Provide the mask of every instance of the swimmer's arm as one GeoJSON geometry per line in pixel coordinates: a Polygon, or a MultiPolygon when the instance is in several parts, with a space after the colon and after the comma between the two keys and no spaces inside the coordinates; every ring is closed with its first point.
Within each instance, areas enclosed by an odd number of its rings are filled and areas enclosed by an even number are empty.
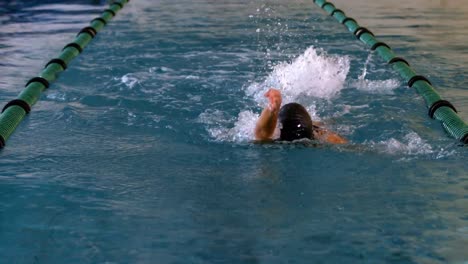
{"type": "Polygon", "coordinates": [[[272,139],[277,123],[278,116],[282,100],[280,91],[272,88],[265,93],[265,97],[267,97],[269,101],[269,105],[263,109],[255,128],[255,139],[261,141],[268,140],[272,139]]]}
{"type": "Polygon", "coordinates": [[[277,123],[278,115],[278,111],[273,111],[268,107],[266,107],[262,112],[258,121],[257,122],[255,129],[255,139],[258,140],[267,140],[271,139],[275,130],[277,123]]]}

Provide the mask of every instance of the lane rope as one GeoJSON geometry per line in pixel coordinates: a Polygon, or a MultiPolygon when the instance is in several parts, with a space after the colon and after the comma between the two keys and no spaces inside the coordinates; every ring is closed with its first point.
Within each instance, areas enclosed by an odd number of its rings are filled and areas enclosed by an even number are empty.
{"type": "Polygon", "coordinates": [[[67,44],[62,50],[61,54],[57,57],[50,60],[45,66],[42,72],[37,76],[32,78],[27,82],[24,90],[20,93],[16,99],[10,101],[4,106],[0,115],[0,148],[4,147],[8,139],[27,114],[31,111],[32,106],[38,101],[42,92],[48,88],[53,81],[55,81],[60,72],[65,71],[72,60],[84,51],[83,50],[103,27],[130,1],[128,0],[117,0],[109,4],[109,7],[103,11],[100,17],[95,18],[91,20],[90,25],[80,30],[73,42],[67,44]]]}
{"type": "Polygon", "coordinates": [[[406,60],[400,57],[396,56],[391,47],[385,43],[378,40],[374,34],[367,28],[359,25],[355,19],[347,16],[345,12],[338,8],[332,3],[325,0],[314,0],[314,3],[335,19],[342,24],[362,42],[368,46],[372,51],[376,51],[384,61],[388,62],[406,81],[409,87],[415,89],[420,96],[424,99],[427,107],[429,117],[440,121],[442,125],[449,135],[457,139],[466,144],[468,143],[468,125],[459,116],[456,109],[451,103],[446,100],[442,99],[433,86],[429,79],[422,75],[417,74],[406,60]]]}

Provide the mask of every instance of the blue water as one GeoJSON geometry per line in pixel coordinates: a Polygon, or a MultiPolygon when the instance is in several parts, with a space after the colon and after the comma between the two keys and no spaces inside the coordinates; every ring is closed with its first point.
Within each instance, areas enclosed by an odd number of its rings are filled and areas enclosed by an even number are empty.
{"type": "MultiPolygon", "coordinates": [[[[468,150],[447,135],[437,121],[429,119],[422,99],[388,66],[333,19],[327,16],[310,1],[168,1],[132,0],[95,39],[43,95],[0,152],[0,263],[468,263],[468,225],[468,150]],[[350,140],[350,145],[337,146],[302,144],[252,144],[252,130],[256,119],[265,103],[262,94],[271,86],[281,88],[287,101],[298,101],[305,105],[313,117],[350,140]]],[[[335,3],[390,45],[420,73],[429,77],[443,97],[454,103],[464,121],[468,120],[468,79],[466,75],[468,30],[466,26],[468,7],[460,1],[429,1],[424,3],[401,1],[342,1],[335,3]]],[[[61,48],[106,7],[104,1],[10,1],[0,3],[0,101],[2,105],[17,96],[28,79],[38,74],[46,62],[60,53],[61,48]]]]}

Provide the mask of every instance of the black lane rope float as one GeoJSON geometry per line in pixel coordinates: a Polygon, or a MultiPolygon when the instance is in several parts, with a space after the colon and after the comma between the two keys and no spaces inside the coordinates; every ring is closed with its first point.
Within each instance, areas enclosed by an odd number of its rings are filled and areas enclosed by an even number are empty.
{"type": "Polygon", "coordinates": [[[58,74],[66,69],[72,60],[80,54],[96,35],[129,1],[130,0],[118,0],[111,3],[108,8],[103,11],[100,17],[95,18],[90,22],[90,26],[85,27],[78,33],[73,42],[66,45],[59,56],[49,61],[43,70],[38,76],[31,79],[27,82],[26,87],[18,96],[17,98],[9,102],[4,106],[0,116],[0,148],[4,147],[6,141],[27,114],[31,111],[31,107],[38,101],[41,93],[49,87],[52,82],[56,80],[58,74]]]}
{"type": "Polygon", "coordinates": [[[424,98],[426,105],[429,109],[428,114],[431,118],[439,120],[445,129],[450,135],[468,145],[468,125],[458,116],[457,111],[451,103],[441,98],[432,85],[432,84],[426,77],[419,75],[413,70],[408,62],[404,59],[395,55],[390,46],[383,42],[378,41],[374,34],[368,29],[359,25],[355,19],[346,16],[345,12],[336,8],[334,4],[323,0],[314,0],[314,3],[335,19],[342,24],[362,42],[370,47],[372,51],[377,51],[380,56],[387,62],[392,65],[395,70],[406,80],[409,87],[413,88],[424,98]]]}

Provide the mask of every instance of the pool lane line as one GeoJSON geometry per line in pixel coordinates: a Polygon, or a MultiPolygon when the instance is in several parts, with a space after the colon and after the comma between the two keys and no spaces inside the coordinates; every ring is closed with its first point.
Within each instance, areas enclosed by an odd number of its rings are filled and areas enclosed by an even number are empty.
{"type": "Polygon", "coordinates": [[[38,101],[40,94],[48,88],[52,82],[56,80],[60,72],[66,70],[71,61],[80,54],[96,35],[130,0],[116,0],[111,3],[108,8],[103,11],[100,16],[90,21],[90,25],[82,29],[76,36],[73,42],[66,45],[58,57],[50,60],[39,75],[29,80],[26,85],[24,90],[19,94],[17,98],[9,102],[4,106],[0,115],[0,148],[4,147],[6,142],[11,135],[26,115],[30,112],[33,105],[38,101]]]}
{"type": "Polygon", "coordinates": [[[446,131],[453,137],[459,140],[465,144],[468,144],[468,125],[459,117],[455,108],[450,102],[442,99],[435,89],[430,81],[426,77],[419,75],[413,70],[408,62],[404,59],[395,55],[390,46],[383,42],[380,42],[370,30],[365,27],[360,26],[355,19],[346,16],[345,12],[336,8],[334,4],[325,0],[314,0],[314,3],[335,19],[342,24],[362,42],[371,48],[372,51],[376,51],[387,63],[392,65],[394,70],[398,72],[406,81],[409,87],[414,88],[424,99],[428,110],[428,114],[431,118],[439,120],[446,131]]]}

